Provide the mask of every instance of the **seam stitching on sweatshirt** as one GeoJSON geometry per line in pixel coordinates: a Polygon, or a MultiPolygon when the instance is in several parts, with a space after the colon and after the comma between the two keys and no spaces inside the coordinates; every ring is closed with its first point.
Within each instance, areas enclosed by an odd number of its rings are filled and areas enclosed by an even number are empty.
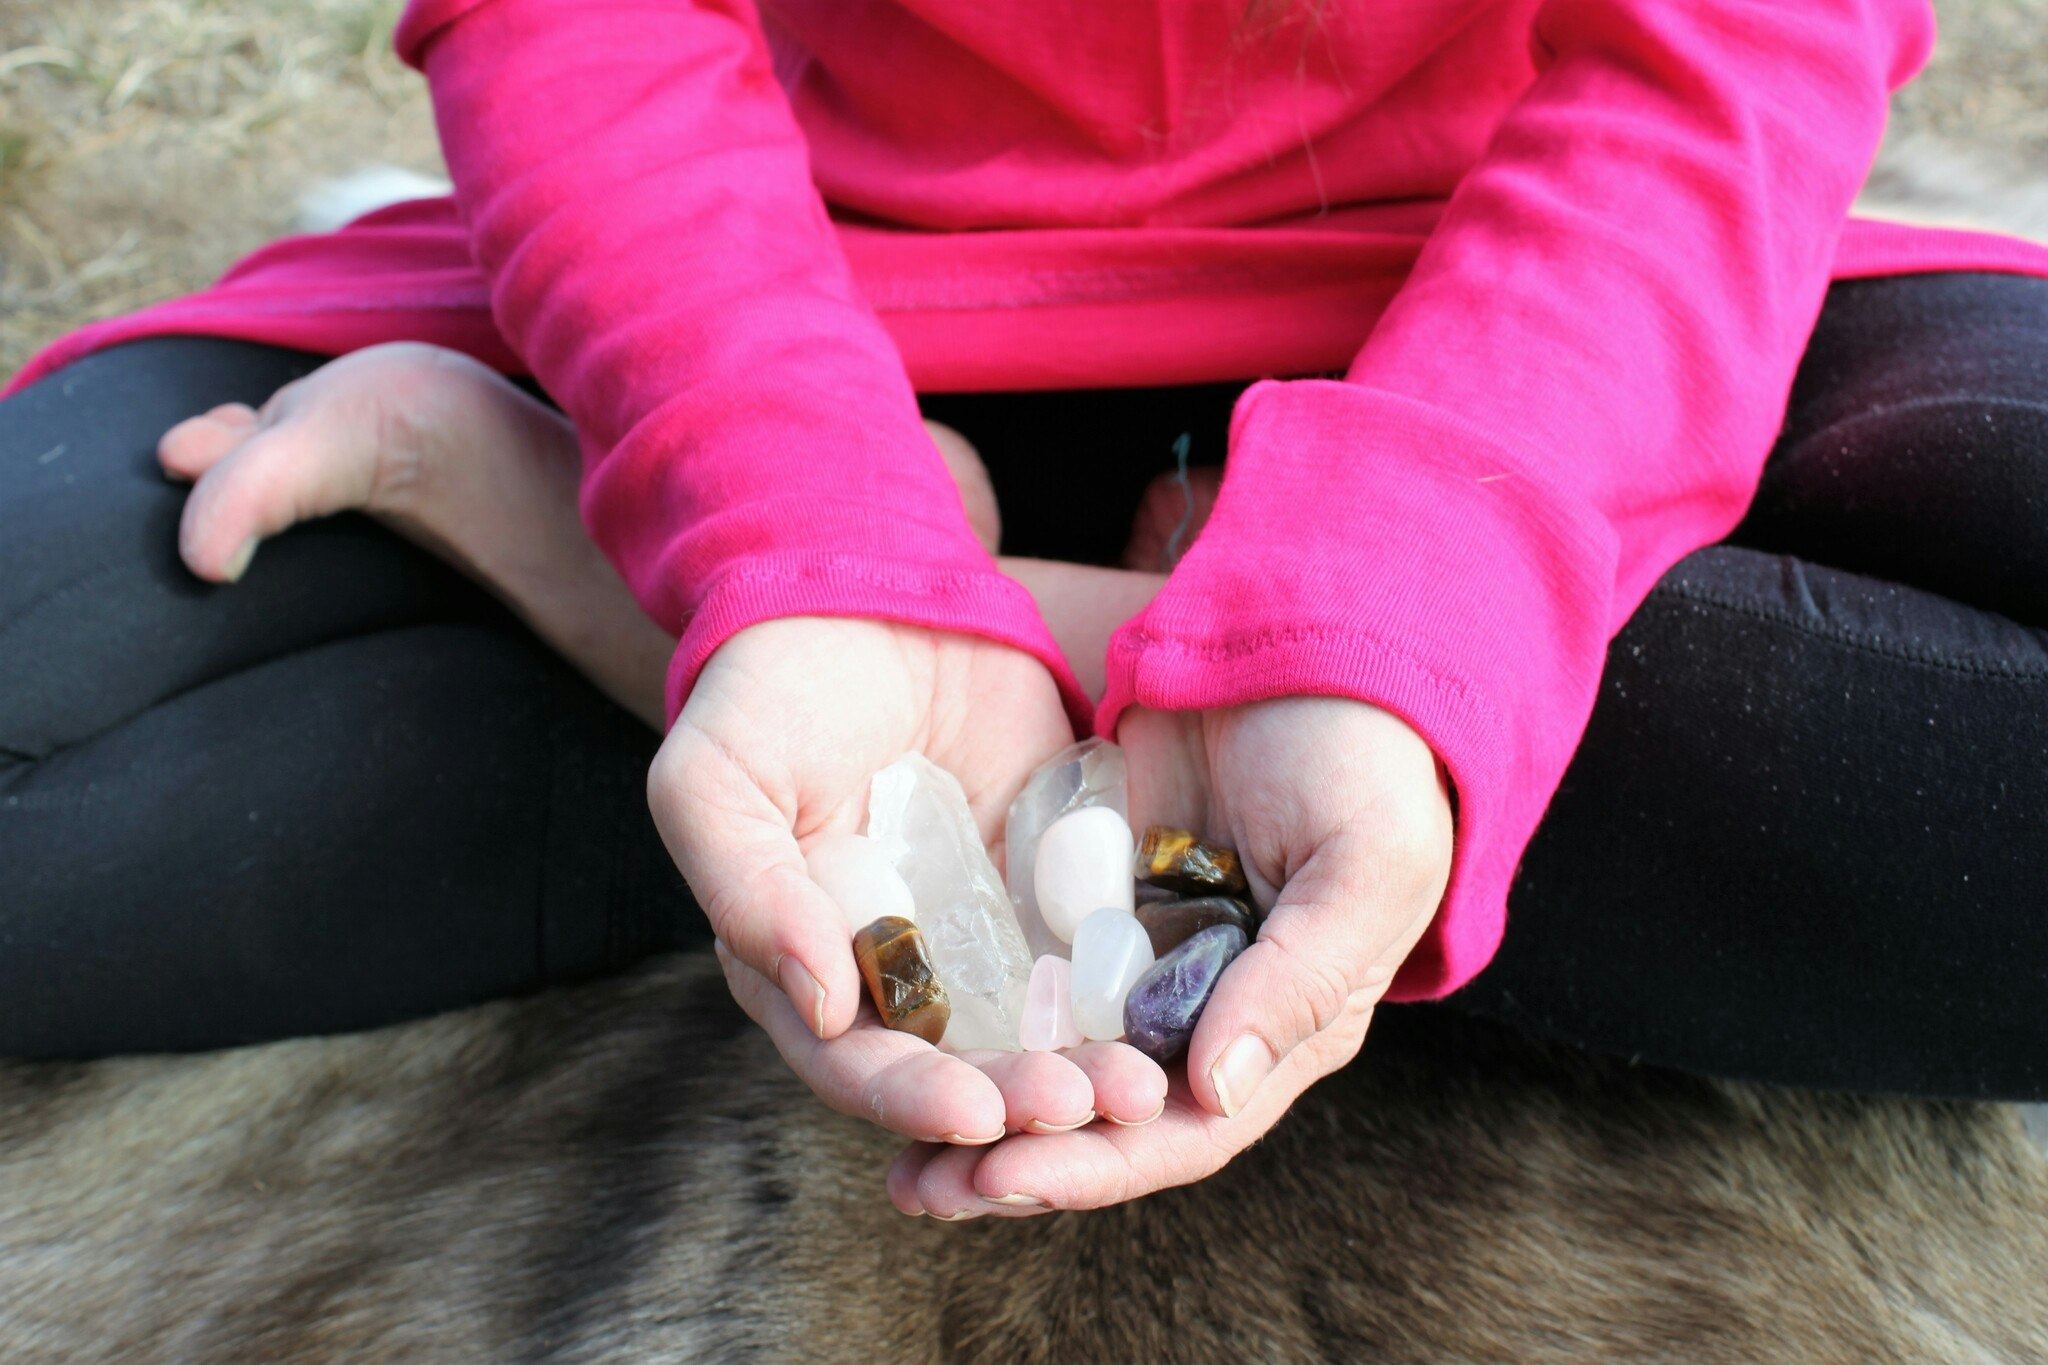
{"type": "Polygon", "coordinates": [[[1469,681],[1439,672],[1411,652],[1364,632],[1320,627],[1288,627],[1268,630],[1227,642],[1211,643],[1179,640],[1132,629],[1112,646],[1115,653],[1134,655],[1146,649],[1159,648],[1215,660],[1230,660],[1245,657],[1274,646],[1306,641],[1361,645],[1402,662],[1436,690],[1447,693],[1474,710],[1498,729],[1502,719],[1488,699],[1469,681]]]}
{"type": "Polygon", "coordinates": [[[886,574],[854,566],[850,557],[811,565],[791,566],[739,565],[718,576],[706,597],[721,583],[736,580],[755,582],[789,582],[826,580],[861,584],[873,587],[898,589],[908,586],[922,586],[951,591],[974,588],[993,579],[1022,591],[1027,591],[998,570],[973,570],[908,566],[900,573],[886,574]]]}
{"type": "Polygon", "coordinates": [[[1943,657],[1929,652],[1885,644],[1842,628],[1825,628],[1786,614],[1727,599],[1715,593],[1680,584],[1659,584],[1650,595],[1673,598],[1790,628],[1797,632],[1871,654],[1931,668],[2003,681],[2034,682],[2048,680],[2048,669],[2035,669],[1943,657]]]}

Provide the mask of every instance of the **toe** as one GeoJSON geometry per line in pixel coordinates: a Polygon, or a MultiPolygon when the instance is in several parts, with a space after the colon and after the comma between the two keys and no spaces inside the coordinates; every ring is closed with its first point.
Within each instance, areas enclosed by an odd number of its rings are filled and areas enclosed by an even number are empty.
{"type": "Polygon", "coordinates": [[[167,476],[187,481],[195,480],[243,443],[257,429],[258,419],[254,410],[243,404],[228,404],[179,423],[164,434],[159,443],[158,453],[160,463],[167,476]]]}

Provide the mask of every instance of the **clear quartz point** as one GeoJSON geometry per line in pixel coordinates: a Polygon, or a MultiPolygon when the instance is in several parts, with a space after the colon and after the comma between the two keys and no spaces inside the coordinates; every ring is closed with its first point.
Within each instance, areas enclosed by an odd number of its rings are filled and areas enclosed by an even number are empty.
{"type": "Polygon", "coordinates": [[[1017,918],[1031,954],[1070,956],[1068,942],[1049,928],[1041,913],[1035,889],[1035,867],[1042,835],[1059,818],[1086,807],[1105,806],[1128,822],[1127,767],[1120,747],[1095,737],[1066,748],[1037,769],[1008,809],[1005,835],[1006,867],[1010,890],[1017,904],[1017,918]]]}
{"type": "Polygon", "coordinates": [[[1010,898],[985,849],[959,781],[920,755],[910,753],[876,774],[871,783],[867,834],[886,854],[911,891],[917,922],[953,1011],[942,1041],[953,1050],[990,1049],[1020,1051],[1020,1025],[1033,964],[1010,898]]]}

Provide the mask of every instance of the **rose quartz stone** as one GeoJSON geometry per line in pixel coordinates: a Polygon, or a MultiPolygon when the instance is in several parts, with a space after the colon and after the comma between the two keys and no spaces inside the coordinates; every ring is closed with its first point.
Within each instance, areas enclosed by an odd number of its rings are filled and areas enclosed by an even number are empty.
{"type": "Polygon", "coordinates": [[[1061,957],[1046,955],[1036,959],[1030,980],[1020,1030],[1022,1047],[1026,1050],[1051,1051],[1079,1046],[1085,1039],[1074,1021],[1072,1007],[1072,963],[1061,957]]]}

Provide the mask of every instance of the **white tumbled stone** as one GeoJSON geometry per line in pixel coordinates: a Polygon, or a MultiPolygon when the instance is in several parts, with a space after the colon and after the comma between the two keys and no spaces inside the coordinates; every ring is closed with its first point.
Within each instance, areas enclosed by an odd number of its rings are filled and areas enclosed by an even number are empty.
{"type": "Polygon", "coordinates": [[[1008,886],[1018,906],[1017,918],[1033,957],[1048,954],[1067,955],[1071,926],[1066,935],[1055,935],[1042,918],[1035,889],[1035,868],[1041,836],[1059,819],[1082,808],[1107,807],[1127,819],[1127,766],[1120,747],[1093,737],[1061,751],[1036,770],[1008,809],[1005,833],[1008,886]]]}
{"type": "Polygon", "coordinates": [[[1034,868],[1034,887],[1039,913],[1048,930],[1061,941],[1070,943],[1081,922],[1097,910],[1112,908],[1128,911],[1134,909],[1133,835],[1122,814],[1108,806],[1088,806],[1067,813],[1047,828],[1040,839],[1034,868]]]}
{"type": "Polygon", "coordinates": [[[942,1042],[953,1050],[992,1049],[1019,1051],[1019,1029],[1033,961],[1020,932],[1013,903],[987,853],[958,780],[923,757],[909,753],[874,776],[871,786],[867,836],[885,853],[910,890],[919,927],[953,1012],[942,1042]]]}
{"type": "Polygon", "coordinates": [[[912,892],[886,851],[869,838],[855,834],[835,834],[816,841],[806,855],[806,869],[811,879],[837,904],[852,931],[857,932],[882,917],[893,916],[915,921],[916,913],[912,892]]]}
{"type": "Polygon", "coordinates": [[[1131,988],[1155,960],[1147,932],[1130,911],[1104,907],[1085,918],[1074,934],[1071,986],[1075,1024],[1087,1039],[1112,1040],[1124,1036],[1124,1005],[1131,988]]]}
{"type": "Polygon", "coordinates": [[[1024,1050],[1049,1051],[1078,1046],[1085,1040],[1074,1020],[1072,1008],[1072,963],[1053,954],[1037,958],[1030,978],[1020,1032],[1020,1040],[1024,1050]]]}

